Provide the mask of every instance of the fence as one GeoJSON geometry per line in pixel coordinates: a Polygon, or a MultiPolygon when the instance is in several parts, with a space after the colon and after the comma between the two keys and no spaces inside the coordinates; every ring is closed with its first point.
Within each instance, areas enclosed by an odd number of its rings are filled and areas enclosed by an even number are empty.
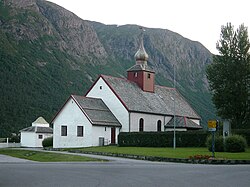
{"type": "Polygon", "coordinates": [[[21,147],[21,143],[9,143],[9,139],[7,138],[5,139],[1,138],[0,144],[0,148],[6,148],[17,147],[21,147]]]}

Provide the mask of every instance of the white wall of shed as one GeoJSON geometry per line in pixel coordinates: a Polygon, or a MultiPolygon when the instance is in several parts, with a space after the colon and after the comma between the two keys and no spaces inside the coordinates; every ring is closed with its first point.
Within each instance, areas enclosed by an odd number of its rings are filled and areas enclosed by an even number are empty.
{"type": "Polygon", "coordinates": [[[27,132],[21,132],[21,146],[24,147],[39,147],[39,148],[43,147],[42,145],[42,141],[46,138],[53,136],[53,134],[49,133],[43,133],[27,132]],[[44,137],[41,139],[39,139],[39,135],[41,135],[44,137]]]}
{"type": "Polygon", "coordinates": [[[36,144],[36,140],[37,136],[35,135],[38,135],[34,132],[21,132],[21,139],[20,143],[21,141],[21,146],[24,147],[34,147],[38,146],[36,144]]]}

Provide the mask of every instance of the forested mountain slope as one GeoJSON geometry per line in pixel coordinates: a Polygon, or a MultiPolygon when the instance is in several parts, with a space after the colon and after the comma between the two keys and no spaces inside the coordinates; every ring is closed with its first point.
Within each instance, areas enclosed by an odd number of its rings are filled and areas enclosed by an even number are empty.
{"type": "MultiPolygon", "coordinates": [[[[61,7],[43,0],[0,0],[0,82],[1,89],[0,100],[1,104],[0,111],[0,137],[7,136],[12,132],[17,132],[24,127],[29,126],[38,116],[42,116],[49,122],[70,94],[79,94],[84,95],[99,74],[104,74],[122,77],[126,77],[126,70],[135,63],[134,55],[138,48],[139,37],[140,31],[136,25],[126,25],[118,27],[114,25],[109,25],[83,20],[61,7]]],[[[149,63],[156,72],[156,83],[162,85],[173,86],[173,64],[176,68],[176,74],[177,88],[186,98],[201,116],[204,125],[208,118],[214,118],[214,110],[208,88],[205,72],[206,65],[211,62],[212,54],[198,42],[191,41],[170,30],[145,28],[144,40],[145,48],[149,56],[149,63]]]]}

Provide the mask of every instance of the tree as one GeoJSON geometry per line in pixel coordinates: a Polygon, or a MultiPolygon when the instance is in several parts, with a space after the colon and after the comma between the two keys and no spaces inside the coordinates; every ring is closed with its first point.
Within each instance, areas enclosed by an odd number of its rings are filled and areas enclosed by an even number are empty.
{"type": "Polygon", "coordinates": [[[213,62],[208,66],[207,71],[207,76],[209,83],[210,88],[212,92],[212,99],[215,106],[217,110],[218,115],[223,119],[228,119],[231,123],[233,128],[243,128],[250,127],[250,55],[249,50],[250,46],[247,27],[242,24],[235,32],[230,22],[226,26],[221,26],[221,31],[220,40],[217,42],[216,47],[219,52],[219,55],[213,55],[213,62]]]}

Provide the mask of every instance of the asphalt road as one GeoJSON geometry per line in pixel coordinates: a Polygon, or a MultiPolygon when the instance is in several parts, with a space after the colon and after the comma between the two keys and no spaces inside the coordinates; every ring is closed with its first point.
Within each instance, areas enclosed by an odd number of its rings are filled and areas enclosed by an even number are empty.
{"type": "Polygon", "coordinates": [[[61,186],[76,187],[83,186],[90,187],[94,186],[119,187],[141,187],[150,187],[159,186],[180,187],[211,186],[234,187],[238,186],[243,187],[250,187],[250,165],[210,165],[167,163],[162,163],[143,161],[138,161],[122,159],[109,162],[95,163],[49,163],[27,162],[0,162],[0,187],[10,187],[15,186],[20,187],[61,186]]]}

